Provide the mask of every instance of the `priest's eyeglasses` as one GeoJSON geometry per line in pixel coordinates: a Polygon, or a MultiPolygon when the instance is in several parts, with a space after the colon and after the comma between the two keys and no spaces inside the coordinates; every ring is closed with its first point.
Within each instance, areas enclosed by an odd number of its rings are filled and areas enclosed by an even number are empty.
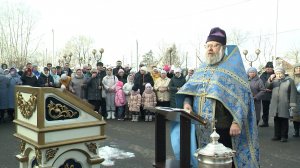
{"type": "Polygon", "coordinates": [[[218,43],[214,44],[208,44],[204,45],[205,49],[213,48],[214,49],[218,48],[222,45],[218,43]]]}

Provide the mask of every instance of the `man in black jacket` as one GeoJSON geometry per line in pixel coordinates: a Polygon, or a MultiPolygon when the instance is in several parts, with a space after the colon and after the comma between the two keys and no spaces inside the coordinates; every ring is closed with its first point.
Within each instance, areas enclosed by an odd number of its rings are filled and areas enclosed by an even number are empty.
{"type": "MultiPolygon", "coordinates": [[[[262,98],[263,113],[262,117],[263,123],[259,126],[262,127],[267,127],[269,126],[268,122],[269,118],[269,107],[272,94],[272,91],[268,89],[266,89],[266,91],[263,97],[262,98]]],[[[262,80],[265,85],[267,81],[272,74],[274,74],[273,65],[273,63],[271,62],[267,62],[266,67],[265,65],[265,70],[260,77],[262,80]]]]}
{"type": "Polygon", "coordinates": [[[107,117],[106,104],[105,98],[103,94],[102,96],[103,91],[104,87],[103,89],[103,85],[102,81],[105,76],[106,76],[106,72],[103,66],[103,63],[102,62],[98,62],[96,65],[97,67],[98,73],[97,75],[101,82],[100,84],[102,88],[101,92],[102,92],[101,94],[102,98],[100,103],[101,111],[102,116],[105,118],[107,117]]]}

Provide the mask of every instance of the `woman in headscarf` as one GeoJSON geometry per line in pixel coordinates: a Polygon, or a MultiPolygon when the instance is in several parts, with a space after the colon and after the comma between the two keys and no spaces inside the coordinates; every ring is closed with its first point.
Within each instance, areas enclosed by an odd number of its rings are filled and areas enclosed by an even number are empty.
{"type": "Polygon", "coordinates": [[[258,77],[257,73],[257,69],[253,67],[252,67],[248,69],[247,73],[249,78],[249,82],[251,91],[254,101],[256,114],[256,118],[257,124],[259,123],[261,110],[262,100],[262,96],[264,95],[265,91],[265,87],[262,80],[258,77]]]}
{"type": "Polygon", "coordinates": [[[181,70],[180,68],[176,68],[174,71],[175,75],[171,78],[168,88],[170,93],[170,107],[176,108],[174,107],[176,107],[176,103],[175,98],[176,100],[176,94],[180,89],[186,82],[186,81],[182,74],[181,75],[181,70]]]}
{"type": "Polygon", "coordinates": [[[19,75],[18,74],[16,69],[15,68],[11,68],[7,77],[9,81],[8,86],[8,96],[7,94],[8,102],[8,111],[9,119],[12,121],[14,118],[15,100],[15,86],[18,85],[22,85],[22,82],[19,75]]]}
{"type": "Polygon", "coordinates": [[[81,68],[79,67],[78,66],[75,70],[75,74],[73,78],[71,80],[71,89],[72,87],[71,92],[73,93],[78,97],[82,99],[86,98],[85,97],[85,92],[84,94],[85,88],[84,90],[86,83],[86,79],[85,81],[84,75],[81,68]]]}

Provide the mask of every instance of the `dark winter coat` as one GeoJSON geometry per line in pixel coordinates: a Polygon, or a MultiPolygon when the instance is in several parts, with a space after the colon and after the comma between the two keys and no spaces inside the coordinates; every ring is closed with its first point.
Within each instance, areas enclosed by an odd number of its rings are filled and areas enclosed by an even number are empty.
{"type": "Polygon", "coordinates": [[[296,107],[296,88],[293,80],[289,77],[285,77],[284,79],[279,79],[281,80],[275,79],[273,82],[267,81],[266,86],[268,89],[272,89],[272,95],[270,107],[270,116],[276,116],[278,113],[278,117],[287,118],[289,118],[290,114],[289,111],[290,107],[296,107]]]}
{"type": "Polygon", "coordinates": [[[50,74],[47,76],[43,73],[42,72],[38,79],[38,86],[41,87],[54,87],[54,80],[52,76],[50,74]],[[47,83],[48,85],[46,86],[45,84],[47,83]]]}
{"type": "Polygon", "coordinates": [[[0,69],[2,72],[2,74],[0,74],[0,109],[7,109],[8,107],[8,102],[7,95],[9,80],[3,73],[3,71],[4,70],[0,69]]]}
{"type": "Polygon", "coordinates": [[[154,86],[154,82],[152,77],[150,73],[148,71],[147,73],[142,75],[140,72],[137,72],[135,75],[134,80],[134,84],[136,87],[137,85],[140,91],[141,96],[142,95],[145,89],[145,85],[148,83],[150,83],[152,87],[154,86]]]}
{"type": "MultiPolygon", "coordinates": [[[[266,84],[266,83],[271,75],[275,73],[274,72],[272,73],[263,72],[260,77],[260,78],[263,82],[265,86],[266,84]]],[[[266,91],[262,98],[262,100],[269,100],[270,101],[271,100],[272,92],[268,91],[266,91]]]]}
{"type": "Polygon", "coordinates": [[[181,88],[186,82],[186,81],[182,74],[180,77],[175,77],[177,76],[172,77],[168,87],[170,92],[170,107],[176,107],[176,103],[175,99],[177,98],[175,98],[177,91],[178,93],[179,88],[181,88]]]}
{"type": "Polygon", "coordinates": [[[28,85],[34,87],[38,87],[38,81],[36,77],[35,77],[33,73],[31,76],[26,76],[26,74],[25,72],[21,78],[23,85],[28,85]]]}
{"type": "Polygon", "coordinates": [[[98,75],[94,78],[92,78],[92,77],[87,80],[87,100],[101,100],[102,98],[101,92],[101,88],[99,88],[99,87],[102,82],[99,76],[98,75]]]}
{"type": "Polygon", "coordinates": [[[254,100],[256,114],[256,118],[258,122],[260,119],[261,110],[262,100],[263,95],[264,97],[265,91],[265,87],[262,80],[257,76],[253,77],[255,78],[249,79],[250,85],[250,87],[254,100]]]}

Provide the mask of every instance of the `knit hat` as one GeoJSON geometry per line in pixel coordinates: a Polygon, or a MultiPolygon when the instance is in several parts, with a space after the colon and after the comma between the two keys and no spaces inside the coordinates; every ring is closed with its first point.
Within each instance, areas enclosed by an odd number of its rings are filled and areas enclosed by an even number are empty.
{"type": "Polygon", "coordinates": [[[271,62],[267,62],[267,63],[265,67],[266,68],[274,68],[273,63],[271,62]]]}
{"type": "Polygon", "coordinates": [[[222,45],[226,45],[226,35],[225,31],[219,28],[220,27],[214,27],[216,28],[212,28],[210,32],[206,42],[213,41],[215,41],[221,43],[222,45]]]}
{"type": "Polygon", "coordinates": [[[130,71],[131,75],[132,73],[136,73],[136,70],[135,69],[131,69],[130,71]]]}
{"type": "Polygon", "coordinates": [[[49,71],[49,68],[48,67],[44,67],[44,71],[49,71]]]}
{"type": "Polygon", "coordinates": [[[171,68],[169,65],[164,65],[163,70],[166,70],[164,71],[169,72],[171,68]]]}
{"type": "Polygon", "coordinates": [[[9,69],[10,73],[12,71],[17,71],[17,69],[13,67],[9,69]]]}
{"type": "Polygon", "coordinates": [[[75,71],[81,70],[81,67],[77,66],[75,67],[75,71]]]}
{"type": "Polygon", "coordinates": [[[175,68],[174,73],[181,73],[181,69],[179,68],[175,68]]]}
{"type": "Polygon", "coordinates": [[[137,91],[139,89],[138,86],[139,85],[133,85],[132,89],[133,91],[137,91]]]}
{"type": "Polygon", "coordinates": [[[108,69],[113,69],[113,66],[109,65],[106,67],[106,71],[108,69]]]}
{"type": "Polygon", "coordinates": [[[123,69],[119,69],[118,72],[119,73],[124,73],[124,70],[123,69]]]}
{"type": "Polygon", "coordinates": [[[139,67],[142,67],[146,65],[142,63],[141,63],[140,62],[139,67]]]}
{"type": "Polygon", "coordinates": [[[148,82],[145,86],[145,88],[152,88],[151,84],[149,83],[148,82]]]}
{"type": "Polygon", "coordinates": [[[158,68],[153,68],[153,71],[159,72],[158,68]]]}
{"type": "Polygon", "coordinates": [[[294,63],[294,68],[299,67],[300,67],[300,63],[296,63],[295,65],[294,63]]]}
{"type": "Polygon", "coordinates": [[[167,74],[168,73],[164,70],[160,70],[162,71],[159,73],[163,74],[167,74]]]}
{"type": "Polygon", "coordinates": [[[274,70],[274,72],[280,72],[285,73],[285,72],[284,68],[280,67],[276,67],[274,70]]]}
{"type": "Polygon", "coordinates": [[[248,73],[257,73],[257,69],[253,67],[250,67],[247,72],[248,73]]]}
{"type": "Polygon", "coordinates": [[[67,74],[62,74],[61,76],[61,80],[66,80],[67,78],[67,74]]]}
{"type": "Polygon", "coordinates": [[[121,87],[123,87],[123,82],[121,81],[117,81],[116,86],[121,87]]]}
{"type": "Polygon", "coordinates": [[[93,70],[92,68],[90,72],[93,73],[95,73],[93,72],[97,73],[97,69],[93,68],[93,70]]]}
{"type": "Polygon", "coordinates": [[[145,66],[141,67],[141,70],[145,71],[146,72],[147,72],[147,68],[148,67],[145,66]]]}

